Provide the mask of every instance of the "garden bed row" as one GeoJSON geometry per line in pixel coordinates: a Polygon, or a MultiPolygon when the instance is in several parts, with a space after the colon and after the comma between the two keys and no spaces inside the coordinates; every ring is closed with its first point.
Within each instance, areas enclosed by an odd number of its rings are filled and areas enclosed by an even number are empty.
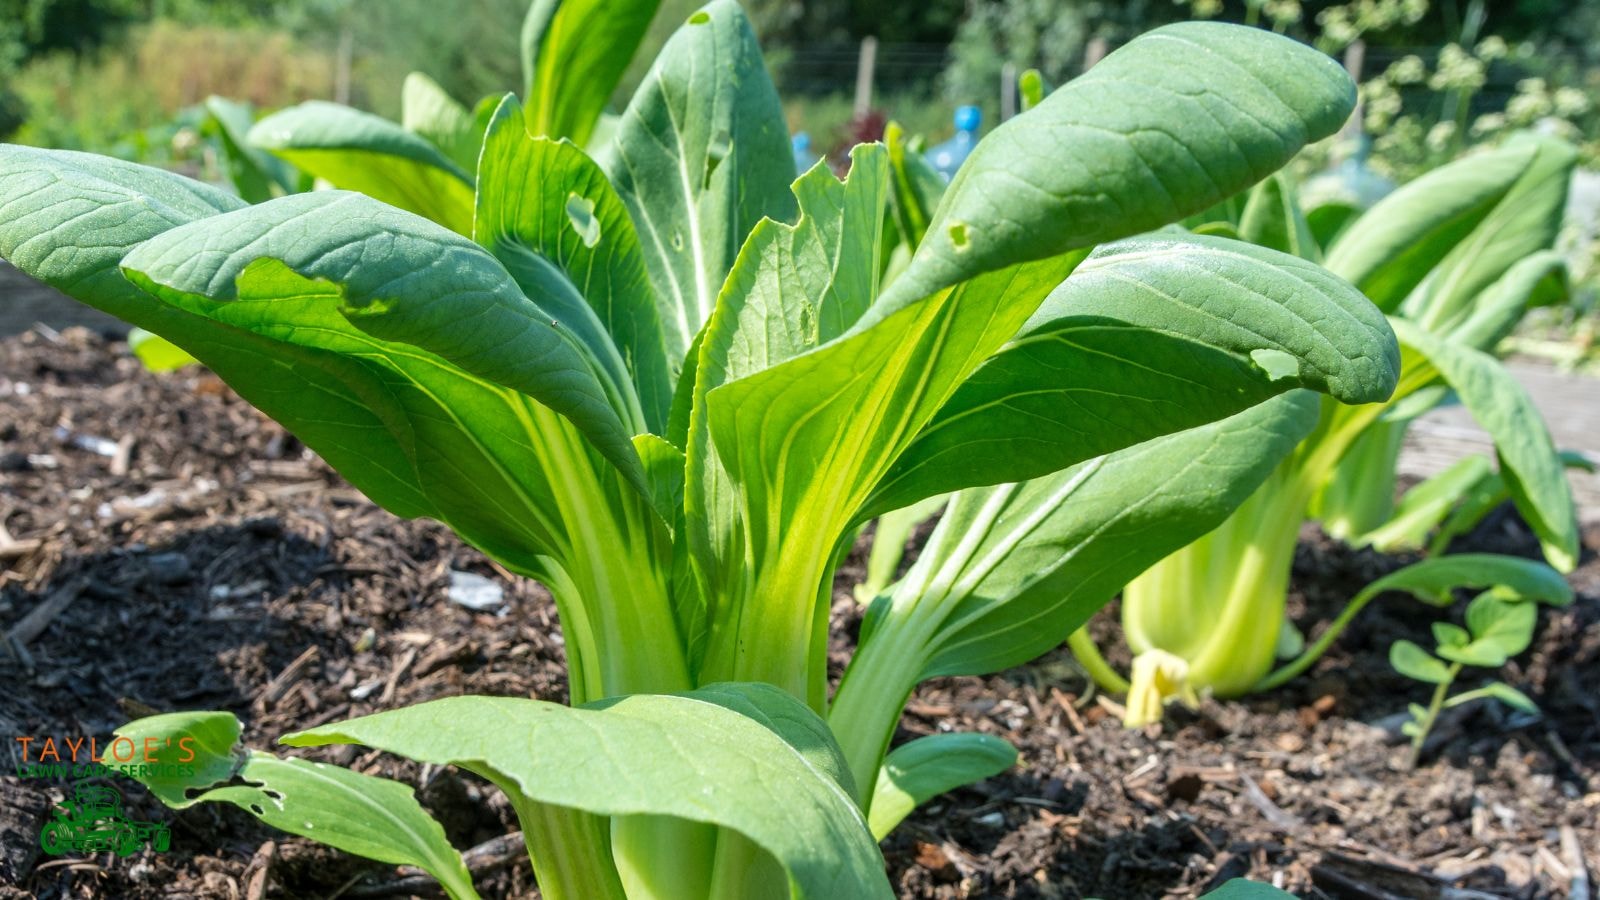
{"type": "MultiPolygon", "coordinates": [[[[100,734],[150,710],[227,709],[245,721],[247,743],[264,747],[289,730],[443,696],[478,693],[565,699],[563,650],[552,603],[540,587],[505,574],[438,524],[397,520],[360,496],[280,429],[203,371],[152,376],[116,345],[77,328],[60,335],[35,332],[0,341],[0,521],[15,539],[0,579],[0,628],[11,629],[43,605],[52,611],[19,650],[0,654],[0,731],[7,735],[100,734]],[[501,603],[475,610],[451,599],[460,573],[486,577],[502,589],[501,603]]],[[[1471,705],[1441,727],[1420,769],[1408,772],[1398,723],[1419,688],[1387,667],[1386,650],[1395,638],[1426,640],[1430,614],[1410,599],[1392,598],[1370,607],[1309,675],[1265,697],[1177,712],[1163,729],[1124,731],[1114,702],[1094,694],[1065,651],[993,677],[936,680],[914,696],[900,738],[950,729],[1002,735],[1022,751],[1017,768],[923,807],[886,844],[894,883],[904,898],[1189,897],[1236,875],[1336,897],[1570,897],[1600,841],[1600,700],[1591,687],[1600,658],[1600,529],[1589,528],[1572,608],[1544,611],[1535,647],[1503,673],[1540,703],[1542,717],[1517,715],[1493,704],[1471,705]]],[[[129,816],[172,823],[170,851],[43,858],[35,841],[49,802],[65,784],[0,776],[0,886],[0,898],[404,896],[422,888],[404,873],[271,831],[232,806],[206,805],[174,814],[125,781],[129,816]]],[[[486,897],[535,895],[521,847],[498,840],[516,821],[495,790],[468,775],[342,747],[325,758],[415,784],[456,845],[480,848],[469,857],[486,897]]],[[[1314,631],[1358,588],[1405,561],[1346,549],[1308,531],[1296,559],[1293,618],[1314,631]]],[[[1537,543],[1506,509],[1471,534],[1469,548],[1537,557],[1537,543]]],[[[835,606],[835,662],[844,660],[860,617],[847,587],[862,574],[859,557],[842,568],[835,606]]]]}

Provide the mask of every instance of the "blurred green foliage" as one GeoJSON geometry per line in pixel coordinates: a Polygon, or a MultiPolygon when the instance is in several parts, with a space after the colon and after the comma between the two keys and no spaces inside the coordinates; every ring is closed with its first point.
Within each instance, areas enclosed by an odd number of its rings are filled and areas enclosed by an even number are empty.
{"type": "MultiPolygon", "coordinates": [[[[873,34],[887,47],[925,47],[915,72],[880,78],[873,106],[914,133],[938,140],[949,132],[950,110],[962,102],[983,106],[986,125],[996,122],[1001,67],[1038,68],[1050,84],[1061,84],[1082,70],[1092,41],[1114,47],[1140,32],[1178,18],[1219,18],[1281,31],[1336,53],[1358,37],[1370,46],[1363,88],[1366,132],[1374,139],[1373,167],[1403,180],[1511,129],[1538,125],[1584,144],[1587,158],[1600,156],[1600,8],[1598,0],[919,0],[744,0],[783,90],[791,128],[810,132],[818,150],[832,149],[851,132],[854,42],[873,34]],[[814,63],[822,47],[831,55],[825,67],[814,63]],[[806,77],[784,79],[791,68],[806,77]]],[[[215,92],[271,109],[313,96],[337,98],[390,117],[398,115],[400,80],[412,69],[422,70],[464,103],[517,86],[518,30],[527,0],[39,0],[0,0],[0,136],[45,145],[103,150],[153,161],[183,158],[181,111],[215,92]]],[[[667,0],[618,92],[619,100],[634,91],[659,46],[702,0],[667,0]]]]}
{"type": "Polygon", "coordinates": [[[258,26],[189,25],[166,19],[132,27],[125,42],[82,55],[59,49],[35,57],[7,81],[26,113],[9,139],[38,146],[95,151],[156,164],[182,164],[194,149],[192,129],[201,114],[185,111],[214,93],[269,107],[327,95],[334,74],[330,56],[282,31],[258,26]]]}

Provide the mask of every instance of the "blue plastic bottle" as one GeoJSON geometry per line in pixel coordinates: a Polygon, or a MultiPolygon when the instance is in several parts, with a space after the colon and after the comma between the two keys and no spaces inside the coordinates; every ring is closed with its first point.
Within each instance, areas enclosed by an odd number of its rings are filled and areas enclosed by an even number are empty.
{"type": "Polygon", "coordinates": [[[978,138],[977,132],[981,125],[981,111],[977,106],[965,105],[957,108],[952,119],[957,133],[949,140],[931,149],[927,155],[928,161],[947,181],[951,179],[970,153],[978,138]]]}
{"type": "Polygon", "coordinates": [[[791,141],[794,160],[797,172],[802,174],[810,170],[819,159],[811,153],[811,138],[808,132],[801,131],[793,135],[791,141]]]}

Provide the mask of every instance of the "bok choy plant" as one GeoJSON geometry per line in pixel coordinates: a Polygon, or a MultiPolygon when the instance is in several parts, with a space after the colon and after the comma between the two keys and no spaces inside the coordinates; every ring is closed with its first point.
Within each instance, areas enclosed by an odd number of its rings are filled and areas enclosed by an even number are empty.
{"type": "MultiPolygon", "coordinates": [[[[1555,249],[1577,154],[1574,147],[1556,139],[1517,135],[1500,148],[1464,158],[1414,182],[1374,214],[1410,220],[1425,207],[1454,204],[1452,208],[1488,204],[1488,211],[1461,241],[1411,262],[1426,274],[1403,295],[1385,282],[1395,276],[1366,272],[1375,254],[1382,254],[1384,242],[1396,239],[1370,214],[1355,220],[1355,230],[1329,246],[1328,268],[1360,281],[1364,275],[1379,307],[1442,338],[1490,354],[1530,308],[1564,302],[1568,292],[1566,263],[1555,249]]],[[[1448,391],[1435,389],[1394,408],[1357,438],[1313,501],[1312,512],[1331,536],[1356,544],[1388,550],[1423,548],[1433,510],[1451,507],[1474,489],[1492,492],[1487,472],[1479,480],[1456,476],[1438,484],[1403,510],[1396,507],[1396,463],[1408,424],[1446,398],[1448,391]]],[[[1466,229],[1460,221],[1444,227],[1466,229]]]]}
{"type": "MultiPolygon", "coordinates": [[[[1131,684],[1108,666],[1086,634],[1073,635],[1071,648],[1104,687],[1130,693],[1127,721],[1137,725],[1159,717],[1163,699],[1201,691],[1232,697],[1281,682],[1270,674],[1277,656],[1296,656],[1299,642],[1285,616],[1289,574],[1300,526],[1319,508],[1392,505],[1394,457],[1406,423],[1453,392],[1496,441],[1501,483],[1539,539],[1550,564],[1569,571],[1577,560],[1577,518],[1561,459],[1528,395],[1488,352],[1520,318],[1528,304],[1559,283],[1563,264],[1548,248],[1554,243],[1575,154],[1569,144],[1526,135],[1492,152],[1472,156],[1416,180],[1382,200],[1342,231],[1326,252],[1327,269],[1349,280],[1389,315],[1402,349],[1399,387],[1386,402],[1355,405],[1324,397],[1316,426],[1255,493],[1218,528],[1133,579],[1122,593],[1123,632],[1136,657],[1131,684]]],[[[1206,225],[1207,215],[1189,221],[1200,230],[1225,233],[1313,260],[1324,257],[1286,181],[1278,176],[1257,185],[1233,220],[1206,225]]],[[[1315,658],[1314,653],[1287,666],[1299,672],[1315,658]]]]}
{"type": "MultiPolygon", "coordinates": [[[[981,141],[935,207],[907,181],[906,156],[880,144],[857,147],[845,181],[820,167],[796,177],[777,98],[744,13],[730,0],[709,3],[678,29],[594,159],[583,150],[602,105],[573,96],[618,73],[654,4],[535,3],[527,103],[504,96],[484,118],[475,158],[452,143],[479,125],[407,129],[324,104],[283,111],[251,129],[253,144],[341,189],[285,194],[254,205],[185,178],[100,156],[0,147],[0,257],[189,351],[389,511],[438,519],[509,569],[548,586],[564,629],[571,706],[524,698],[456,697],[319,726],[282,739],[287,745],[357,744],[480,774],[512,800],[545,898],[877,898],[891,895],[875,841],[926,798],[1006,768],[1016,753],[993,737],[941,734],[890,748],[904,702],[922,679],[1019,665],[1056,645],[1141,569],[1219,524],[1315,424],[1318,391],[1350,403],[1378,403],[1395,388],[1399,351],[1383,315],[1347,283],[1292,255],[1216,237],[1151,232],[1250,186],[1346,119],[1355,95],[1345,72],[1325,57],[1279,36],[1212,23],[1171,26],[1137,39],[981,141]],[[830,699],[826,653],[833,572],[864,521],[948,493],[949,508],[911,576],[872,602],[854,661],[830,699]]],[[[143,747],[182,733],[205,750],[182,777],[136,772],[166,803],[233,802],[278,828],[377,859],[423,867],[455,897],[474,896],[460,857],[402,784],[237,745],[241,726],[230,714],[199,712],[145,718],[120,730],[143,747]]]]}

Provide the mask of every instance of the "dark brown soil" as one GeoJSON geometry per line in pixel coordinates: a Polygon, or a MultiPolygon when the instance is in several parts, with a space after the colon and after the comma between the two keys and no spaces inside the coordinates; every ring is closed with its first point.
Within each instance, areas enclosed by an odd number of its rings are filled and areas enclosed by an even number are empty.
{"type": "MultiPolygon", "coordinates": [[[[563,699],[562,647],[549,598],[535,585],[507,576],[436,523],[402,522],[370,505],[283,432],[202,371],[150,376],[117,345],[78,329],[0,340],[0,526],[35,548],[0,559],[0,628],[3,632],[51,597],[72,599],[17,656],[0,647],[0,731],[14,763],[18,736],[100,736],[147,710],[222,708],[239,714],[255,747],[307,725],[446,695],[484,693],[563,699]],[[499,580],[509,602],[506,615],[473,612],[446,599],[452,569],[499,580]]],[[[1163,731],[1126,732],[1063,652],[991,678],[939,680],[914,697],[902,736],[954,729],[1000,733],[1022,749],[1018,768],[923,808],[885,844],[893,880],[905,898],[1187,898],[1233,875],[1270,880],[1308,897],[1564,897],[1600,853],[1600,568],[1592,529],[1572,609],[1545,612],[1536,646],[1502,673],[1541,704],[1543,716],[1517,716],[1484,704],[1447,723],[1419,771],[1406,771],[1395,719],[1422,691],[1387,668],[1386,648],[1397,636],[1425,640],[1434,610],[1394,597],[1369,608],[1314,672],[1270,696],[1176,713],[1163,731]]],[[[261,897],[404,896],[417,889],[390,866],[361,861],[267,830],[233,807],[203,806],[174,814],[125,781],[129,816],[172,823],[169,852],[42,858],[35,840],[52,783],[0,775],[0,897],[261,897]]],[[[342,748],[330,759],[414,783],[459,847],[480,845],[516,827],[499,794],[472,777],[342,748]]],[[[1294,615],[1314,632],[1360,584],[1404,561],[1348,551],[1308,533],[1296,565],[1294,615]]],[[[537,896],[519,854],[488,845],[479,883],[486,897],[537,896]]],[[[1517,518],[1502,511],[1468,540],[1475,548],[1530,554],[1535,545],[1517,518]]],[[[857,615],[841,583],[836,651],[845,654],[857,615]]]]}

